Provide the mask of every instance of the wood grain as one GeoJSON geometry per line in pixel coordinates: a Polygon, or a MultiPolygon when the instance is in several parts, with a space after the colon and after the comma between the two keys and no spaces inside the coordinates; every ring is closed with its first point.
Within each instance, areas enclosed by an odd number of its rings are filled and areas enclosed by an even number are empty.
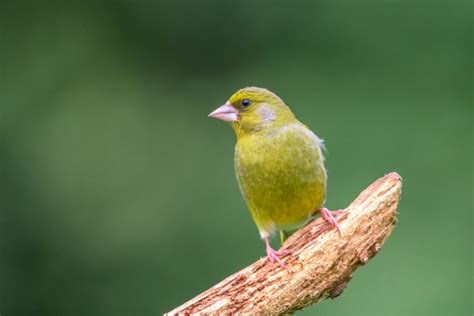
{"type": "Polygon", "coordinates": [[[342,232],[342,237],[323,220],[319,218],[311,222],[290,237],[282,246],[292,252],[283,259],[289,270],[266,261],[264,257],[240,271],[228,277],[216,285],[164,315],[189,315],[193,314],[210,315],[237,315],[241,314],[274,315],[290,313],[321,301],[328,297],[335,298],[341,294],[357,268],[366,263],[379,251],[397,223],[396,210],[401,196],[402,178],[396,173],[390,173],[377,180],[366,189],[345,209],[346,213],[338,217],[342,232]]]}

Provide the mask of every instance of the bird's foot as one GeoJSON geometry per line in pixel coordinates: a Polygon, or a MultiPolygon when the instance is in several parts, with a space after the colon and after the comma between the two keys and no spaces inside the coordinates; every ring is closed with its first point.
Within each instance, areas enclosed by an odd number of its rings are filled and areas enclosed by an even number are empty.
{"type": "Polygon", "coordinates": [[[344,214],[345,211],[343,210],[330,211],[326,208],[321,208],[320,211],[320,213],[324,220],[328,222],[331,225],[335,227],[338,231],[340,236],[342,237],[341,229],[338,222],[334,216],[335,214],[336,216],[344,214]]]}
{"type": "Polygon", "coordinates": [[[268,236],[264,238],[266,248],[267,260],[271,262],[272,263],[277,263],[282,267],[286,269],[288,269],[281,259],[281,257],[288,255],[290,253],[288,250],[281,248],[277,251],[272,248],[269,241],[268,236]]]}

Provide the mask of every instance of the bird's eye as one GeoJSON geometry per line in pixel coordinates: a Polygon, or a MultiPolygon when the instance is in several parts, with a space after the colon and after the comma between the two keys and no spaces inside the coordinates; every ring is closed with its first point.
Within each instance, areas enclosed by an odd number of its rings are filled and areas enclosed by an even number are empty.
{"type": "Polygon", "coordinates": [[[250,105],[251,103],[249,99],[243,99],[245,100],[241,100],[243,101],[241,102],[244,107],[246,107],[250,105]]]}

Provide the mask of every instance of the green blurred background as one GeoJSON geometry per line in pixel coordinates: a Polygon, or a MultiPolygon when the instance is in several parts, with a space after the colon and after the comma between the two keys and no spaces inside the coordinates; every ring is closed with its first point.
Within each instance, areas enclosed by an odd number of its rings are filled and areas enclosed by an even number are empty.
{"type": "Polygon", "coordinates": [[[329,180],[328,208],[346,207],[370,182],[390,171],[397,171],[405,179],[398,226],[378,257],[357,272],[342,297],[304,310],[300,315],[467,315],[472,313],[472,187],[473,183],[472,78],[472,1],[263,1],[194,1],[109,1],[1,1],[0,17],[0,315],[155,315],[166,312],[264,255],[263,245],[241,197],[233,173],[234,134],[227,125],[207,118],[207,114],[239,88],[253,84],[269,88],[286,100],[298,117],[327,141],[329,180]]]}

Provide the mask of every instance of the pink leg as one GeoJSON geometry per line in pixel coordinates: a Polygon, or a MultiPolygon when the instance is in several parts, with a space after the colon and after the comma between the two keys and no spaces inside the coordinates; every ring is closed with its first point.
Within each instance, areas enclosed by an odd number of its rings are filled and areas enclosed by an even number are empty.
{"type": "Polygon", "coordinates": [[[335,227],[338,231],[340,236],[342,236],[341,230],[339,225],[336,219],[333,214],[338,215],[344,214],[344,210],[339,210],[331,212],[326,208],[321,208],[320,211],[321,216],[331,225],[335,227]]]}
{"type": "Polygon", "coordinates": [[[286,255],[290,252],[284,249],[280,249],[276,252],[271,246],[268,237],[264,237],[265,244],[266,248],[267,259],[272,263],[273,263],[277,262],[280,266],[286,269],[288,269],[286,265],[284,264],[280,258],[281,257],[286,255]]]}

